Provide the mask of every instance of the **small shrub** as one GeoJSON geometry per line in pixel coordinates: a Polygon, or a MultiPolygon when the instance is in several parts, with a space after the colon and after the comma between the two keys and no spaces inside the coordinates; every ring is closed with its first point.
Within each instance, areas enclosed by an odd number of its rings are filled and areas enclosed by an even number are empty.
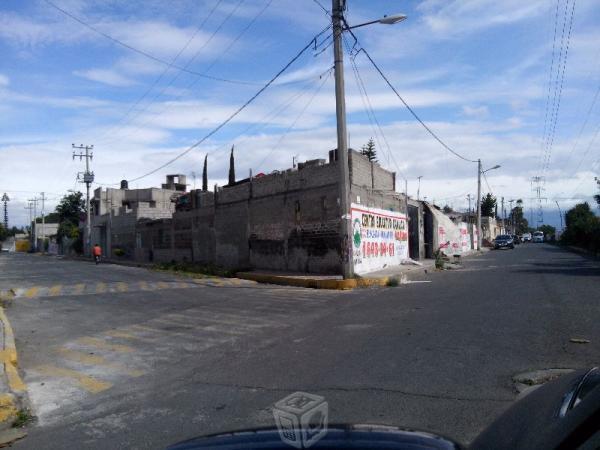
{"type": "Polygon", "coordinates": [[[115,256],[120,257],[124,256],[126,252],[122,249],[120,248],[116,248],[114,251],[115,256]]]}
{"type": "Polygon", "coordinates": [[[20,428],[26,425],[33,420],[33,417],[28,409],[22,409],[17,412],[17,413],[16,417],[12,425],[12,427],[16,428],[20,428]]]}
{"type": "Polygon", "coordinates": [[[387,279],[386,286],[391,287],[396,287],[399,285],[399,281],[397,277],[391,277],[387,279]]]}

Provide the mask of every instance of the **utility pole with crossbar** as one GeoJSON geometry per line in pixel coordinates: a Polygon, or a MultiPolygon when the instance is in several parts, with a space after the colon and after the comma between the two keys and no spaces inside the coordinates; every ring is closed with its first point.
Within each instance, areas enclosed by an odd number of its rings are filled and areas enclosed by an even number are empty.
{"type": "Polygon", "coordinates": [[[78,180],[86,184],[86,211],[87,215],[86,220],[86,235],[84,253],[89,256],[91,247],[91,223],[90,200],[90,186],[94,179],[94,173],[90,172],[89,161],[94,158],[91,152],[93,145],[82,145],[76,146],[72,143],[73,153],[73,159],[79,157],[80,161],[85,157],[86,167],[85,172],[78,174],[78,180]],[[80,150],[80,153],[76,153],[75,150],[80,150]],[[84,149],[86,153],[82,153],[84,149]]]}

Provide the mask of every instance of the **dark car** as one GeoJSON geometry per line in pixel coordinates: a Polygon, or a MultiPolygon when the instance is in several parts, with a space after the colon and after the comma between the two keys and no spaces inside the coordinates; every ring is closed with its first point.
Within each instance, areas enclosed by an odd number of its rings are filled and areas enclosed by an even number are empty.
{"type": "Polygon", "coordinates": [[[494,241],[494,249],[509,248],[514,249],[514,240],[512,236],[510,235],[498,235],[494,241]]]}
{"type": "Polygon", "coordinates": [[[521,244],[522,242],[521,238],[517,235],[512,235],[513,239],[515,245],[521,244]]]}

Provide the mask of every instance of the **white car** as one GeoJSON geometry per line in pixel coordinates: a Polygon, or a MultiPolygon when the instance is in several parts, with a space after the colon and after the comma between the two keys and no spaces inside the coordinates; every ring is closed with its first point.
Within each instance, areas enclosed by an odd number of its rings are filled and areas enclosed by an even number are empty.
{"type": "Polygon", "coordinates": [[[543,243],[544,241],[544,233],[540,231],[537,231],[533,233],[533,238],[532,242],[535,243],[543,243]]]}
{"type": "Polygon", "coordinates": [[[524,242],[531,242],[532,240],[532,234],[527,232],[528,233],[523,233],[521,240],[524,242]]]}

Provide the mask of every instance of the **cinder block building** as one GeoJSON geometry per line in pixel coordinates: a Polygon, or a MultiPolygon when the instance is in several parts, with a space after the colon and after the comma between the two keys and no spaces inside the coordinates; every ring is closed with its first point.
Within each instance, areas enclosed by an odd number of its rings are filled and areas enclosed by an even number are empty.
{"type": "Polygon", "coordinates": [[[178,197],[186,192],[186,177],[182,175],[168,175],[165,183],[161,188],[129,189],[126,181],[121,182],[121,188],[97,188],[91,201],[91,242],[93,246],[96,242],[102,247],[104,255],[115,256],[115,250],[119,253],[123,252],[125,257],[132,259],[140,259],[139,251],[140,247],[136,230],[139,221],[166,218],[171,218],[175,210],[175,202],[178,197]]]}
{"type": "Polygon", "coordinates": [[[348,154],[350,171],[353,235],[342,238],[340,231],[342,214],[339,204],[338,168],[336,151],[330,151],[328,160],[318,159],[299,163],[298,167],[237,181],[230,176],[234,172],[232,154],[229,182],[227,186],[192,191],[178,197],[172,217],[155,220],[137,220],[135,244],[135,259],[146,262],[186,261],[217,265],[230,268],[254,268],[316,273],[340,273],[343,258],[353,258],[359,273],[396,263],[414,253],[413,257],[419,258],[423,251],[419,246],[419,237],[422,233],[422,207],[415,201],[408,210],[414,218],[411,234],[415,235],[417,244],[411,251],[408,245],[409,228],[406,213],[407,203],[404,195],[396,193],[395,173],[386,170],[352,149],[348,154]]]}

